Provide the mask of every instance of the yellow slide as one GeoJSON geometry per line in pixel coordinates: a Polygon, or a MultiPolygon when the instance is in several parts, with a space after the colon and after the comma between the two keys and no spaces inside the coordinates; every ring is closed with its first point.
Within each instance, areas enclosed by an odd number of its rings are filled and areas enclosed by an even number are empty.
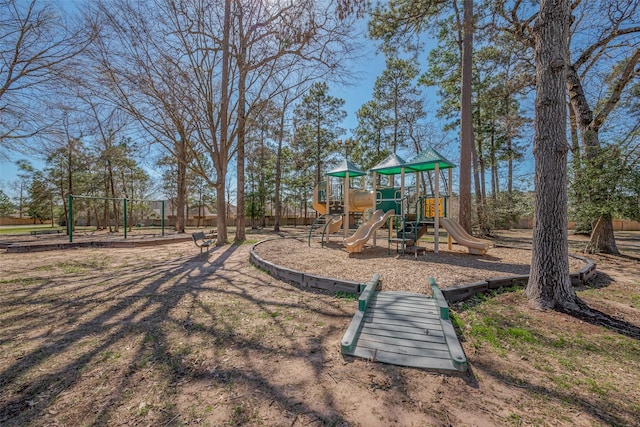
{"type": "Polygon", "coordinates": [[[491,241],[476,238],[468,234],[458,222],[449,218],[439,218],[440,222],[451,236],[459,245],[466,246],[470,254],[480,255],[485,254],[492,245],[491,241]]]}
{"type": "Polygon", "coordinates": [[[395,210],[390,210],[385,213],[380,209],[375,211],[371,217],[359,227],[353,235],[344,239],[343,244],[347,252],[352,253],[358,253],[362,252],[364,246],[378,229],[386,222],[389,217],[395,213],[395,210]]]}
{"type": "Polygon", "coordinates": [[[340,229],[342,225],[343,220],[343,216],[334,216],[328,223],[326,228],[326,232],[330,234],[337,233],[340,229]]]}

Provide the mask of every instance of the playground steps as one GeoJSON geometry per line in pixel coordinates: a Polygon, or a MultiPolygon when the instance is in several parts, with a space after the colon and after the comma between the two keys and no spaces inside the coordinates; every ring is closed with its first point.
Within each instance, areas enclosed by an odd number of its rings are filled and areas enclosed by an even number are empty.
{"type": "Polygon", "coordinates": [[[407,292],[376,292],[377,276],[373,280],[367,283],[359,299],[359,307],[341,342],[341,353],[388,364],[452,372],[464,372],[467,368],[467,361],[450,320],[448,304],[432,278],[433,297],[407,292]]]}
{"type": "Polygon", "coordinates": [[[404,228],[397,231],[397,238],[402,238],[416,242],[427,232],[429,223],[424,221],[406,221],[404,228]]]}

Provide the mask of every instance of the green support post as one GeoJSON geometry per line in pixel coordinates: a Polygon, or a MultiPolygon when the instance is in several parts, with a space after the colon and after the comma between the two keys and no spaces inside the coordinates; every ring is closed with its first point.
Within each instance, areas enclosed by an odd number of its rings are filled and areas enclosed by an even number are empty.
{"type": "Polygon", "coordinates": [[[68,199],[68,225],[67,223],[69,238],[69,242],[72,243],[73,241],[73,198],[72,194],[69,194],[68,199]]]}
{"type": "Polygon", "coordinates": [[[123,200],[124,218],[124,239],[128,238],[127,237],[127,200],[125,197],[123,200]]]}
{"type": "Polygon", "coordinates": [[[161,207],[161,226],[162,232],[161,230],[161,235],[164,236],[165,228],[165,219],[164,221],[165,215],[165,202],[163,199],[161,207]]]}

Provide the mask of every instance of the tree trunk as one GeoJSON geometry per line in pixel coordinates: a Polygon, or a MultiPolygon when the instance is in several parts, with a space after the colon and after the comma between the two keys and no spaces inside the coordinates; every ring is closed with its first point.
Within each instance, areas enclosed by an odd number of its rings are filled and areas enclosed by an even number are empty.
{"type": "MultiPolygon", "coordinates": [[[[476,144],[473,145],[472,162],[475,191],[476,211],[480,233],[484,235],[488,234],[488,230],[486,218],[486,205],[485,190],[486,186],[485,179],[485,173],[484,158],[482,148],[482,139],[479,137],[476,144]]],[[[481,112],[478,108],[476,114],[478,127],[481,127],[482,117],[481,112]]]]}
{"type": "Polygon", "coordinates": [[[223,246],[228,241],[226,214],[227,209],[225,195],[225,179],[218,177],[216,184],[216,200],[217,222],[216,220],[217,233],[216,246],[223,246]]]}
{"type": "Polygon", "coordinates": [[[471,162],[474,143],[472,115],[472,100],[471,96],[472,84],[473,9],[473,0],[464,0],[463,25],[462,71],[461,92],[461,135],[460,158],[459,187],[460,195],[459,200],[459,222],[466,231],[470,233],[472,228],[471,213],[471,162]]]}
{"type": "Polygon", "coordinates": [[[484,185],[484,174],[481,163],[479,161],[478,151],[474,147],[473,154],[473,166],[475,189],[476,210],[478,219],[478,223],[481,234],[486,234],[487,227],[486,223],[485,206],[483,198],[484,193],[482,189],[484,185]]]}
{"type": "Polygon", "coordinates": [[[566,102],[565,70],[567,58],[565,56],[570,14],[568,0],[541,0],[539,16],[534,26],[536,77],[536,89],[534,133],[535,181],[535,206],[531,268],[526,293],[532,305],[542,309],[558,308],[577,309],[576,298],[569,276],[567,224],[567,175],[566,102]]]}
{"type": "MultiPolygon", "coordinates": [[[[601,167],[597,164],[594,164],[594,160],[600,152],[601,148],[599,140],[599,133],[600,127],[613,108],[618,103],[620,93],[633,75],[632,71],[640,58],[640,51],[636,51],[627,64],[609,100],[594,119],[594,113],[587,101],[580,77],[575,67],[569,66],[566,78],[566,84],[569,91],[571,104],[582,139],[582,161],[580,167],[584,168],[601,167]]],[[[590,250],[613,254],[618,254],[612,223],[612,212],[607,212],[597,220],[610,223],[600,225],[600,231],[592,230],[589,246],[590,250]]],[[[578,201],[587,197],[591,198],[590,202],[602,208],[605,204],[597,199],[606,199],[606,194],[601,194],[602,190],[586,191],[587,194],[577,194],[578,201]]]]}
{"type": "Polygon", "coordinates": [[[279,215],[281,199],[280,192],[282,169],[281,161],[282,153],[282,147],[284,135],[284,129],[285,111],[287,103],[285,99],[282,109],[280,119],[278,137],[278,143],[276,161],[275,190],[275,207],[276,213],[274,219],[274,231],[280,231],[280,215],[279,215]]]}
{"type": "Polygon", "coordinates": [[[589,242],[584,252],[591,253],[601,253],[614,254],[618,255],[619,251],[616,244],[611,215],[605,214],[600,217],[593,228],[589,242]]]}
{"type": "Polygon", "coordinates": [[[227,229],[227,209],[225,195],[226,168],[227,162],[228,131],[229,93],[229,79],[230,69],[229,65],[230,45],[229,47],[231,12],[230,1],[225,2],[223,29],[222,51],[221,90],[221,100],[219,109],[220,125],[220,132],[218,157],[216,189],[217,193],[217,231],[218,237],[216,241],[216,246],[221,246],[227,243],[228,238],[227,229]]]}
{"type": "Polygon", "coordinates": [[[185,136],[181,136],[181,140],[176,143],[177,159],[177,196],[176,223],[174,228],[177,233],[185,233],[185,212],[187,188],[187,167],[186,169],[187,157],[186,140],[185,136]]]}
{"type": "Polygon", "coordinates": [[[242,61],[245,57],[242,57],[240,67],[238,110],[237,160],[237,202],[236,225],[235,242],[243,242],[246,238],[245,185],[245,139],[246,117],[246,87],[246,72],[244,69],[245,65],[242,61]]]}

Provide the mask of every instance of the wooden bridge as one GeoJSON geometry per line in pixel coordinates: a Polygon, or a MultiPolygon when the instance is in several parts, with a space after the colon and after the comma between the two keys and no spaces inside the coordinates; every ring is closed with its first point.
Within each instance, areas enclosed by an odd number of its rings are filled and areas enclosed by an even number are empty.
{"type": "Polygon", "coordinates": [[[449,317],[449,307],[434,279],[431,279],[433,298],[421,294],[405,292],[379,292],[375,290],[380,276],[376,275],[371,281],[365,284],[360,296],[358,309],[341,342],[341,353],[390,364],[443,371],[465,372],[467,368],[467,361],[449,317]]]}

